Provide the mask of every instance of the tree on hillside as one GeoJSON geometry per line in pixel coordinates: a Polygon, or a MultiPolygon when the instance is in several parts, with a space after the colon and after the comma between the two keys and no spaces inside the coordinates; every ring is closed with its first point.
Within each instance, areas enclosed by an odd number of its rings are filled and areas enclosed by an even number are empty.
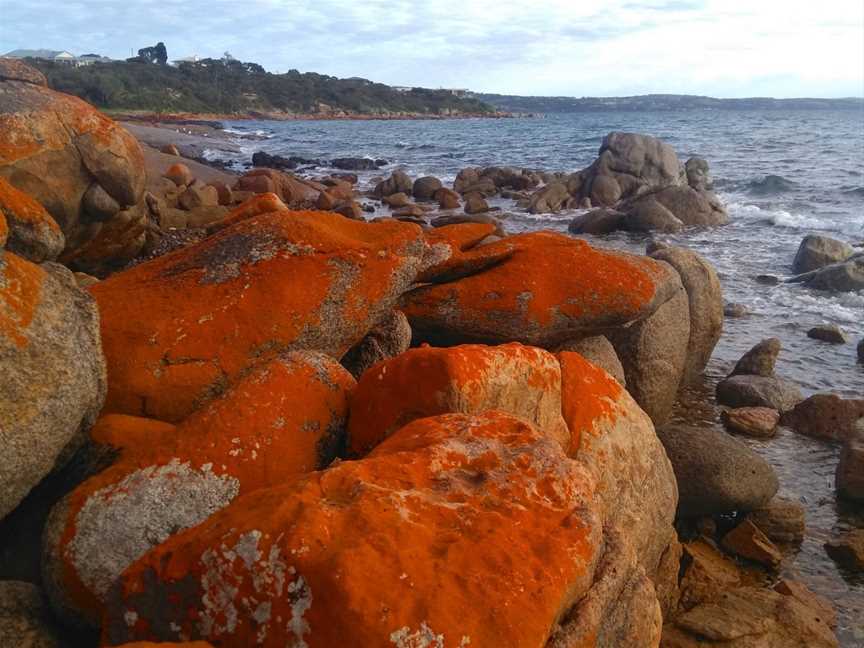
{"type": "Polygon", "coordinates": [[[168,59],[167,54],[167,50],[163,42],[159,41],[155,46],[142,48],[138,50],[138,59],[148,63],[155,63],[161,65],[166,65],[168,59]]]}

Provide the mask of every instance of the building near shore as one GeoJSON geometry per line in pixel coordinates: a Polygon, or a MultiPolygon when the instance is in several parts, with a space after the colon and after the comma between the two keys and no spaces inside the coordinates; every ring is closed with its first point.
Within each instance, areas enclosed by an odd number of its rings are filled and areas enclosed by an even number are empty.
{"type": "Polygon", "coordinates": [[[96,54],[86,54],[79,57],[70,52],[63,50],[33,49],[16,49],[2,55],[2,58],[22,59],[29,58],[43,60],[70,65],[77,67],[89,65],[100,62],[111,62],[112,59],[96,54]]]}

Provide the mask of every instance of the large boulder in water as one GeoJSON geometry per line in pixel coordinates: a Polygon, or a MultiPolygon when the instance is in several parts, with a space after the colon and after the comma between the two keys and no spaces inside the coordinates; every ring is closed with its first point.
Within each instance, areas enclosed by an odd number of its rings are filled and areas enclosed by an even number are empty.
{"type": "Polygon", "coordinates": [[[716,393],[718,403],[734,408],[747,407],[765,407],[777,410],[782,413],[793,409],[803,398],[800,388],[793,382],[773,376],[762,376],[761,375],[732,375],[717,384],[716,393]]]}
{"type": "Polygon", "coordinates": [[[278,212],[243,219],[200,242],[119,273],[91,287],[102,314],[102,338],[108,365],[109,383],[106,412],[148,416],[170,421],[182,420],[203,401],[217,394],[252,365],[284,350],[316,350],[339,359],[392,311],[399,297],[411,286],[426,261],[427,246],[418,226],[392,221],[365,224],[326,212],[278,212]]]}
{"type": "Polygon", "coordinates": [[[806,273],[836,263],[842,262],[854,254],[854,248],[847,243],[829,237],[817,235],[808,235],[802,240],[791,267],[795,273],[806,273]]]}
{"type": "Polygon", "coordinates": [[[698,191],[689,186],[670,186],[638,198],[632,202],[630,208],[622,207],[625,211],[633,212],[645,201],[654,201],[664,208],[685,226],[713,227],[728,223],[728,216],[722,205],[713,193],[704,191],[698,191]]]}
{"type": "Polygon", "coordinates": [[[48,89],[37,76],[20,74],[22,63],[0,58],[0,176],[41,203],[58,224],[66,238],[66,249],[61,260],[87,272],[103,271],[121,264],[135,256],[143,246],[147,230],[146,211],[143,201],[146,180],[143,155],[137,141],[121,127],[80,99],[48,89]],[[90,212],[84,198],[88,191],[108,194],[116,206],[116,212],[109,216],[90,212]]]}
{"type": "Polygon", "coordinates": [[[105,364],[101,349],[97,309],[93,299],[78,287],[73,275],[68,269],[53,263],[35,265],[11,253],[0,250],[0,398],[0,496],[0,519],[8,513],[53,469],[67,460],[84,439],[83,435],[98,415],[105,397],[105,364]]]}
{"type": "Polygon", "coordinates": [[[810,288],[832,292],[851,292],[864,290],[864,254],[857,254],[843,262],[832,264],[815,271],[795,278],[794,281],[801,281],[810,288]]]}

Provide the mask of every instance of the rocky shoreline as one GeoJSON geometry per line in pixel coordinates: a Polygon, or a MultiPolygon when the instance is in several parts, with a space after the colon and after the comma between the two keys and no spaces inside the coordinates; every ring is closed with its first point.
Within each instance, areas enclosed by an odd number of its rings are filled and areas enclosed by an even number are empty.
{"type": "MultiPolygon", "coordinates": [[[[773,467],[734,435],[772,438],[779,426],[843,446],[835,478],[838,499],[854,507],[864,501],[864,400],[818,394],[808,398],[774,371],[780,342],[769,338],[752,349],[716,387],[716,412],[726,429],[669,423],[685,391],[700,384],[729,310],[715,268],[694,251],[649,239],[645,255],[610,251],[573,236],[545,231],[510,235],[491,202],[501,197],[535,214],[581,206],[570,232],[674,232],[686,227],[720,227],[728,218],[703,159],[680,160],[671,146],[650,136],[610,132],[589,168],[569,174],[497,167],[463,169],[450,188],[432,176],[412,178],[398,169],[362,188],[350,166],[376,164],[361,157],[343,161],[343,171],[320,176],[312,165],[283,157],[283,169],[256,167],[239,176],[193,162],[181,150],[206,134],[142,127],[145,144],[83,102],[48,89],[39,73],[13,60],[0,61],[0,435],[7,451],[0,460],[0,636],[2,645],[112,646],[141,641],[206,642],[188,646],[689,646],[838,646],[834,605],[780,571],[807,532],[802,504],[776,497],[781,484],[773,467]]],[[[827,290],[861,290],[864,258],[844,243],[814,237],[803,240],[794,271],[827,290]]],[[[852,574],[864,570],[864,529],[826,538],[825,552],[852,574]]],[[[820,340],[842,342],[842,331],[813,330],[820,340]]]]}
{"type": "Polygon", "coordinates": [[[306,113],[262,112],[256,111],[233,114],[201,113],[151,113],[139,111],[122,111],[112,110],[106,112],[112,118],[122,122],[135,121],[154,123],[174,123],[179,124],[199,122],[217,123],[223,121],[263,120],[280,121],[377,121],[410,120],[433,121],[471,119],[510,119],[525,115],[503,111],[483,112],[455,112],[443,114],[408,112],[390,112],[375,114],[340,111],[306,113]]]}

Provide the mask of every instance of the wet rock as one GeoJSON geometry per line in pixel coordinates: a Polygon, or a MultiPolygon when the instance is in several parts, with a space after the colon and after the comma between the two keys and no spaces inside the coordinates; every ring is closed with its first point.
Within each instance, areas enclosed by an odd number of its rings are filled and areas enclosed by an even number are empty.
{"type": "Polygon", "coordinates": [[[686,517],[754,510],[765,506],[777,492],[779,485],[775,472],[767,462],[745,445],[722,431],[670,425],[658,428],[657,433],[666,450],[675,472],[679,493],[678,515],[686,517]]]}
{"type": "Polygon", "coordinates": [[[775,568],[782,562],[782,553],[749,518],[746,518],[722,538],[722,545],[724,549],[737,556],[775,568]]]}
{"type": "Polygon", "coordinates": [[[110,587],[119,574],[142,555],[181,530],[194,526],[242,495],[289,481],[292,477],[326,467],[344,447],[345,424],[354,380],[336,361],[319,353],[288,353],[249,372],[223,396],[204,406],[177,426],[148,419],[114,415],[102,417],[93,432],[94,441],[120,449],[119,461],[82,484],[53,508],[44,536],[43,580],[54,609],[68,620],[97,625],[110,587]]]}
{"type": "Polygon", "coordinates": [[[786,596],[772,590],[752,587],[741,587],[721,594],[716,600],[702,604],[683,614],[664,626],[661,645],[665,648],[695,648],[699,646],[778,646],[805,646],[809,648],[837,648],[837,639],[820,612],[802,603],[792,596],[786,596]]]}
{"type": "Polygon", "coordinates": [[[73,275],[68,269],[56,264],[35,265],[14,254],[0,250],[0,376],[0,443],[4,451],[0,454],[0,519],[7,514],[50,472],[64,463],[84,440],[84,435],[99,413],[105,398],[106,378],[99,331],[99,316],[93,299],[78,287],[73,275]]]}
{"type": "Polygon", "coordinates": [[[574,217],[568,226],[568,230],[574,234],[606,234],[622,228],[623,213],[611,208],[599,208],[574,217]]]}
{"type": "Polygon", "coordinates": [[[392,208],[401,208],[412,204],[410,198],[405,193],[399,192],[382,198],[382,202],[383,202],[392,208]]]}
{"type": "Polygon", "coordinates": [[[733,375],[718,383],[716,393],[718,403],[732,408],[749,407],[764,407],[774,409],[782,413],[792,410],[803,398],[800,388],[792,382],[772,376],[767,377],[756,375],[733,375]]]}
{"type": "Polygon", "coordinates": [[[486,200],[482,197],[477,195],[467,197],[464,207],[465,213],[471,215],[484,213],[490,211],[490,207],[486,200]]]}
{"type": "Polygon", "coordinates": [[[724,592],[740,585],[742,577],[741,571],[733,560],[724,555],[711,542],[701,539],[683,544],[682,570],[679,605],[685,611],[703,603],[715,600],[724,592]]]}
{"type": "Polygon", "coordinates": [[[846,335],[840,327],[836,325],[819,325],[808,330],[807,335],[810,338],[835,344],[844,344],[848,341],[846,335]]]}
{"type": "Polygon", "coordinates": [[[853,571],[860,572],[864,571],[864,529],[856,529],[842,534],[826,542],[824,546],[827,554],[836,562],[845,568],[853,571]]]}
{"type": "Polygon", "coordinates": [[[626,386],[626,381],[624,369],[618,357],[614,348],[607,338],[603,336],[592,336],[576,340],[566,342],[558,347],[557,351],[565,351],[578,353],[591,363],[603,369],[619,382],[622,386],[626,386]]]}
{"type": "Polygon", "coordinates": [[[751,375],[767,377],[773,376],[777,358],[782,348],[782,344],[778,338],[768,338],[758,343],[741,358],[737,363],[730,376],[741,375],[751,375]]]}
{"type": "Polygon", "coordinates": [[[443,187],[435,192],[434,199],[438,201],[440,208],[446,210],[453,209],[457,209],[461,206],[460,195],[455,191],[443,187]]]}
{"type": "Polygon", "coordinates": [[[864,363],[864,339],[859,341],[857,348],[858,363],[864,363]]]}
{"type": "Polygon", "coordinates": [[[687,361],[687,347],[680,342],[688,338],[690,333],[689,307],[687,294],[682,288],[677,294],[663,304],[648,317],[630,326],[608,331],[607,335],[615,350],[624,369],[628,391],[657,425],[665,422],[671,414],[678,391],[683,379],[687,361]]]}
{"type": "Polygon", "coordinates": [[[724,307],[724,315],[729,318],[740,318],[748,316],[750,314],[750,310],[745,304],[727,302],[724,307]]]}
{"type": "Polygon", "coordinates": [[[102,339],[108,366],[109,388],[105,412],[142,415],[169,421],[180,421],[203,402],[218,394],[252,365],[286,350],[320,351],[339,359],[394,308],[399,297],[411,286],[426,261],[427,248],[419,227],[393,221],[367,224],[327,212],[279,211],[245,217],[196,244],[113,275],[90,289],[100,306],[102,339]]]}
{"type": "Polygon", "coordinates": [[[779,285],[780,281],[779,277],[775,275],[761,274],[754,277],[755,281],[760,284],[770,286],[774,286],[779,285]]]}
{"type": "Polygon", "coordinates": [[[36,586],[31,583],[16,581],[0,581],[0,645],[12,648],[60,648],[68,644],[61,639],[62,634],[54,625],[43,602],[41,593],[36,586]]]}
{"type": "Polygon", "coordinates": [[[421,177],[414,181],[412,192],[414,198],[423,201],[431,201],[438,190],[443,188],[441,181],[437,178],[430,176],[421,177]]]}
{"type": "Polygon", "coordinates": [[[398,193],[403,193],[407,195],[411,193],[413,188],[413,183],[408,175],[400,170],[395,170],[389,178],[379,183],[374,189],[373,194],[376,197],[381,198],[398,193]]]}
{"type": "Polygon", "coordinates": [[[707,191],[713,189],[713,181],[711,177],[708,162],[702,158],[696,157],[692,157],[687,160],[684,166],[688,185],[692,188],[699,191],[707,191]]]}
{"type": "Polygon", "coordinates": [[[409,349],[411,341],[411,329],[408,320],[401,311],[395,311],[370,330],[368,334],[356,345],[349,350],[341,360],[341,364],[357,379],[371,367],[379,362],[395,357],[409,349]]]}
{"type": "Polygon", "coordinates": [[[765,506],[749,513],[747,517],[773,542],[782,543],[797,543],[803,540],[806,528],[805,511],[803,505],[799,502],[779,497],[775,497],[765,506]]]}
{"type": "Polygon", "coordinates": [[[331,166],[337,169],[349,171],[373,171],[389,163],[385,160],[376,160],[368,158],[347,157],[345,158],[338,158],[331,161],[331,166]]]}
{"type": "Polygon", "coordinates": [[[864,502],[864,421],[859,421],[856,428],[855,432],[848,436],[843,446],[836,471],[835,478],[836,489],[839,496],[845,499],[856,502],[864,502]]]}
{"type": "Polygon", "coordinates": [[[65,238],[58,225],[41,204],[28,195],[18,190],[0,176],[0,217],[4,218],[5,225],[0,226],[4,233],[0,235],[0,249],[5,248],[23,258],[36,263],[56,259],[63,251],[65,244],[65,238]]]}
{"type": "Polygon", "coordinates": [[[855,434],[855,429],[864,416],[864,399],[845,399],[833,394],[816,394],[797,404],[794,409],[783,416],[783,423],[797,432],[812,437],[837,441],[844,441],[855,434]]]}
{"type": "Polygon", "coordinates": [[[829,237],[816,235],[809,235],[804,237],[795,256],[792,266],[793,272],[800,274],[819,269],[832,264],[844,261],[853,254],[854,250],[851,245],[829,237]]]}
{"type": "Polygon", "coordinates": [[[684,228],[685,224],[651,195],[635,203],[626,213],[622,221],[622,228],[634,232],[650,232],[655,231],[669,233],[681,232],[684,228]]]}
{"type": "Polygon", "coordinates": [[[653,193],[651,198],[664,207],[686,226],[715,227],[728,223],[728,215],[716,197],[711,192],[698,191],[688,186],[670,186],[653,193]]]}
{"type": "Polygon", "coordinates": [[[832,292],[851,292],[864,290],[864,253],[853,257],[843,263],[833,264],[820,269],[811,275],[807,275],[803,282],[807,287],[832,292]]]}
{"type": "Polygon", "coordinates": [[[528,208],[529,213],[535,214],[550,213],[556,213],[562,209],[571,197],[566,185],[562,183],[552,183],[538,190],[531,196],[528,208]]]}
{"type": "Polygon", "coordinates": [[[743,434],[757,438],[769,438],[775,436],[780,417],[778,410],[762,407],[744,407],[730,410],[723,410],[722,415],[722,420],[724,424],[730,431],[743,434]]]}
{"type": "Polygon", "coordinates": [[[715,269],[700,255],[688,249],[672,246],[665,246],[659,249],[648,250],[648,254],[652,258],[669,263],[678,273],[687,294],[690,316],[690,328],[683,382],[688,383],[695,381],[703,372],[721,335],[723,326],[723,302],[721,285],[715,269]]]}
{"type": "MultiPolygon", "coordinates": [[[[81,100],[31,81],[0,80],[0,174],[9,183],[41,204],[57,224],[65,237],[65,249],[60,261],[83,271],[91,272],[121,265],[138,254],[145,243],[146,213],[143,205],[146,177],[143,154],[137,141],[119,125],[81,100]],[[91,222],[83,208],[83,196],[94,183],[99,185],[122,207],[117,217],[103,223],[91,222]],[[86,258],[78,251],[90,245],[93,256],[86,258]],[[97,259],[94,240],[100,241],[99,253],[108,255],[97,259]]],[[[25,65],[19,61],[10,76],[22,79],[25,65]]],[[[7,70],[12,65],[3,63],[7,70]]]]}

